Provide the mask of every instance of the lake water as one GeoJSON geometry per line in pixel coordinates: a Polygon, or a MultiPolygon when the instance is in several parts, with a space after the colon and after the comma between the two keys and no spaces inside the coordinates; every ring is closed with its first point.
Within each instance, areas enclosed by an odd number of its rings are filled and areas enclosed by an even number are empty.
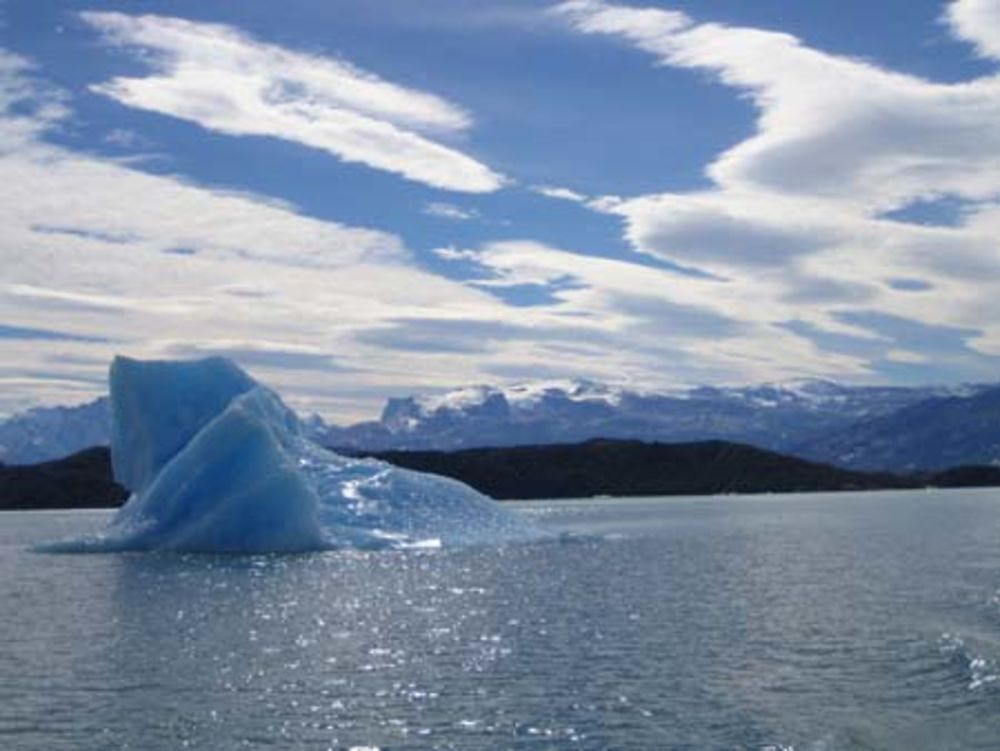
{"type": "Polygon", "coordinates": [[[0,749],[25,749],[332,749],[363,746],[385,749],[998,749],[1000,739],[1000,490],[527,503],[515,506],[547,526],[579,533],[575,541],[491,548],[263,557],[174,556],[146,554],[66,556],[31,553],[29,544],[104,524],[105,513],[6,513],[0,517],[0,749]]]}

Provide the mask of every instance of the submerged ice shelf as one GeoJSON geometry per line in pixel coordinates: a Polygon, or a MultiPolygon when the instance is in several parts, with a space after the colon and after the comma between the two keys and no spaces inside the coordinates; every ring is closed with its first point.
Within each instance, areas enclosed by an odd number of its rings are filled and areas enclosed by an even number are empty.
{"type": "Polygon", "coordinates": [[[274,392],[258,384],[233,363],[220,357],[196,361],[139,361],[118,356],[111,365],[112,463],[116,480],[132,491],[131,497],[101,534],[47,545],[44,549],[64,552],[162,550],[193,552],[290,552],[329,549],[453,545],[528,540],[542,535],[531,523],[456,480],[397,468],[381,461],[340,456],[306,439],[298,419],[274,392]]]}

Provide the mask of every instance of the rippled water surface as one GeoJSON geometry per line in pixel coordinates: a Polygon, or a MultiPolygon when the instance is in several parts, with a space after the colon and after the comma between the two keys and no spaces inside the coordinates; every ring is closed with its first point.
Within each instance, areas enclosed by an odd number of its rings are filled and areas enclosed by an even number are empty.
{"type": "Polygon", "coordinates": [[[104,524],[103,513],[7,513],[0,517],[0,749],[320,749],[353,747],[488,749],[998,749],[1000,740],[1000,490],[965,491],[517,504],[520,511],[553,528],[579,533],[570,541],[491,548],[265,557],[221,557],[138,554],[63,556],[30,552],[29,544],[104,524]]]}

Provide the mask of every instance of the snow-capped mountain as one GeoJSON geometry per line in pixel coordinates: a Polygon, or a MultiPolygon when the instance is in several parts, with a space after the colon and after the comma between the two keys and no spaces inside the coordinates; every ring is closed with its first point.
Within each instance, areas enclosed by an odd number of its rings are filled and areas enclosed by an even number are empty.
{"type": "Polygon", "coordinates": [[[379,420],[343,428],[330,428],[323,440],[329,445],[370,450],[395,449],[448,449],[582,441],[592,438],[629,438],[667,442],[721,439],[744,442],[779,451],[788,451],[813,439],[864,420],[878,418],[933,397],[973,395],[985,387],[969,386],[953,388],[853,387],[822,380],[799,380],[758,386],[681,388],[663,392],[644,392],[587,381],[554,381],[520,384],[506,387],[478,386],[438,394],[389,399],[379,420]]]}
{"type": "MultiPolygon", "coordinates": [[[[345,427],[329,425],[316,415],[303,419],[303,426],[311,439],[330,447],[361,451],[404,449],[447,449],[580,442],[597,437],[669,442],[723,439],[853,468],[897,470],[939,468],[954,464],[995,461],[1000,455],[1000,412],[983,407],[1000,393],[999,386],[919,387],[846,386],[829,380],[806,380],[738,387],[696,386],[653,392],[581,380],[531,382],[506,386],[476,386],[388,400],[379,419],[345,427]]],[[[109,444],[110,416],[106,398],[82,406],[32,409],[0,424],[0,463],[23,464],[58,458],[90,446],[109,444]]]]}
{"type": "Polygon", "coordinates": [[[30,464],[62,457],[92,446],[107,445],[110,441],[110,403],[106,396],[91,402],[76,406],[37,407],[15,415],[0,424],[0,464],[30,464]]]}
{"type": "Polygon", "coordinates": [[[943,395],[927,399],[872,419],[856,422],[795,447],[794,452],[806,458],[857,470],[936,471],[963,465],[1000,465],[1000,387],[995,386],[971,393],[943,395]]]}

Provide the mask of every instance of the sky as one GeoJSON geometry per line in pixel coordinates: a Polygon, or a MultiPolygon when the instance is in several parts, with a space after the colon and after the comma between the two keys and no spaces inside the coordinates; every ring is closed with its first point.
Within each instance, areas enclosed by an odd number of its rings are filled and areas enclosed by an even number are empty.
{"type": "Polygon", "coordinates": [[[375,416],[386,397],[478,384],[582,377],[642,389],[822,377],[853,383],[913,384],[1000,381],[1000,0],[759,0],[710,0],[622,4],[592,0],[299,0],[71,2],[0,0],[0,415],[34,405],[79,403],[104,392],[109,359],[118,353],[147,359],[228,355],[281,393],[297,408],[343,423],[375,416]]]}

